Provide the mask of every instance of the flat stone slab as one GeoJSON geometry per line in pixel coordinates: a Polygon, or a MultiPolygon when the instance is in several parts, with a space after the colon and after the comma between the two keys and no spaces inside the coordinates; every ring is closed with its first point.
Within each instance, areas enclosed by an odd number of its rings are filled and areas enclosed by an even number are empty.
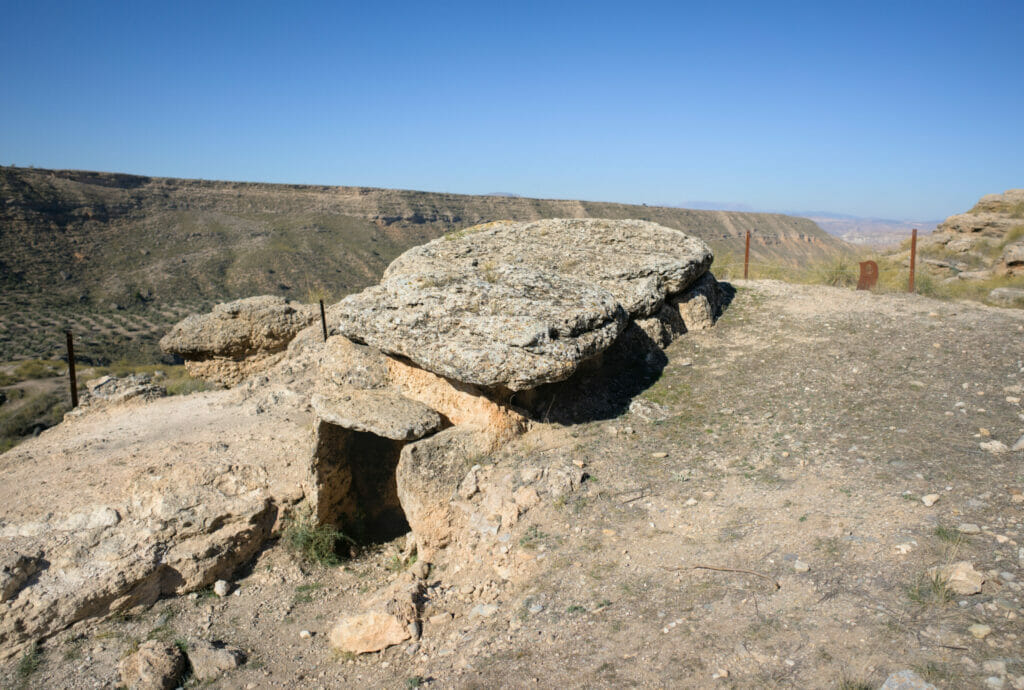
{"type": "Polygon", "coordinates": [[[647,221],[557,219],[526,223],[498,222],[464,230],[405,252],[388,267],[381,284],[346,298],[332,308],[341,332],[352,340],[407,359],[426,370],[453,380],[490,388],[525,389],[568,378],[582,362],[610,347],[630,319],[656,314],[668,296],[682,292],[705,273],[713,260],[711,250],[700,240],[647,221]]]}
{"type": "Polygon", "coordinates": [[[430,274],[459,267],[483,272],[505,264],[530,268],[541,272],[573,277],[611,292],[630,317],[649,316],[657,311],[665,297],[682,291],[708,270],[714,258],[711,250],[702,240],[649,221],[593,219],[546,219],[532,222],[498,221],[454,233],[409,250],[398,257],[385,271],[384,280],[400,275],[430,274]]]}
{"type": "Polygon", "coordinates": [[[484,271],[459,267],[427,273],[395,275],[378,285],[346,298],[339,305],[339,330],[349,338],[369,344],[386,353],[406,357],[420,367],[446,378],[481,386],[520,390],[569,377],[580,362],[608,348],[626,325],[627,316],[611,293],[576,279],[505,264],[484,271]]]}
{"type": "Polygon", "coordinates": [[[440,429],[444,422],[438,413],[422,403],[409,399],[392,389],[347,389],[333,394],[316,393],[312,397],[312,405],[318,416],[325,421],[347,429],[369,433],[395,440],[412,440],[421,438],[440,429]]]}

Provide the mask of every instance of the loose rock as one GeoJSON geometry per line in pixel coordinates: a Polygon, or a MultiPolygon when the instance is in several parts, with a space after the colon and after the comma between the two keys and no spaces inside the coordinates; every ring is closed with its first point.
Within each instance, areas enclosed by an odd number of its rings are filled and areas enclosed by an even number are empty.
{"type": "Polygon", "coordinates": [[[181,651],[175,646],[164,644],[154,639],[142,644],[136,652],[127,657],[119,664],[118,668],[122,684],[130,690],[172,690],[178,686],[186,668],[186,660],[181,651]]]}
{"type": "Polygon", "coordinates": [[[246,660],[243,652],[237,648],[214,644],[207,641],[200,640],[189,644],[187,655],[192,668],[193,675],[200,681],[209,681],[217,678],[225,672],[239,667],[246,660]]]}
{"type": "Polygon", "coordinates": [[[339,621],[329,633],[329,640],[331,647],[340,651],[356,654],[375,652],[408,640],[411,636],[406,623],[394,616],[386,613],[372,612],[364,614],[348,617],[339,621]]]}
{"type": "Polygon", "coordinates": [[[911,670],[903,670],[891,674],[882,685],[879,690],[937,690],[936,686],[927,682],[919,675],[911,670]]]}
{"type": "Polygon", "coordinates": [[[981,592],[984,576],[976,570],[970,562],[963,561],[950,565],[928,569],[928,575],[933,578],[938,578],[946,584],[955,593],[963,595],[969,595],[981,592]]]}

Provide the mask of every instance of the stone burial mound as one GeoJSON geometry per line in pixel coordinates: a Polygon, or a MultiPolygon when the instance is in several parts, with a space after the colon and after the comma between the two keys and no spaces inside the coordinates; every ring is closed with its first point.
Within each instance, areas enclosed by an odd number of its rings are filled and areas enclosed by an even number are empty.
{"type": "MultiPolygon", "coordinates": [[[[230,388],[203,393],[89,407],[5,455],[3,469],[23,487],[0,494],[10,500],[0,520],[0,570],[4,580],[0,611],[0,658],[84,619],[106,616],[211,585],[251,558],[281,527],[281,517],[307,510],[316,524],[332,526],[359,540],[380,543],[409,532],[423,569],[458,557],[465,530],[491,529],[492,513],[511,523],[538,498],[530,486],[487,497],[484,517],[466,507],[468,498],[484,494],[489,475],[474,462],[535,425],[620,413],[666,361],[662,351],[678,334],[711,327],[728,293],[709,272],[713,254],[702,241],[648,221],[546,220],[527,223],[499,222],[471,228],[405,252],[390,265],[380,283],[328,307],[326,343],[313,308],[272,297],[255,297],[216,306],[209,315],[187,317],[162,340],[164,349],[183,357],[192,372],[230,388]],[[32,469],[42,462],[55,462],[53,476],[32,469]]],[[[366,615],[342,620],[331,643],[348,652],[380,649],[358,632],[370,618],[405,640],[417,624],[416,583],[400,591],[376,595],[366,615]]],[[[582,471],[552,471],[546,480],[560,491],[579,485],[582,471]]]]}

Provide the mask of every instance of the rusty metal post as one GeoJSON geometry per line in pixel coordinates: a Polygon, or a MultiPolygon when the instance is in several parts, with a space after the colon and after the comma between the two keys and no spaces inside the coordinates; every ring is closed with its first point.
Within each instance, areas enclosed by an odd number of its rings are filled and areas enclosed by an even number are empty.
{"type": "Polygon", "coordinates": [[[916,256],[917,234],[917,230],[915,227],[912,231],[910,254],[908,292],[913,293],[915,290],[915,274],[916,256]]]}
{"type": "Polygon", "coordinates": [[[748,278],[749,257],[750,251],[750,239],[751,235],[749,229],[746,233],[745,247],[744,270],[744,279],[748,278]]]}
{"type": "Polygon", "coordinates": [[[322,325],[323,340],[326,342],[328,337],[328,333],[327,329],[324,304],[322,298],[319,302],[322,325]]]}
{"type": "Polygon", "coordinates": [[[71,400],[71,405],[73,409],[78,406],[79,402],[78,398],[76,374],[72,332],[69,329],[66,333],[66,342],[68,362],[68,369],[71,400]]]}

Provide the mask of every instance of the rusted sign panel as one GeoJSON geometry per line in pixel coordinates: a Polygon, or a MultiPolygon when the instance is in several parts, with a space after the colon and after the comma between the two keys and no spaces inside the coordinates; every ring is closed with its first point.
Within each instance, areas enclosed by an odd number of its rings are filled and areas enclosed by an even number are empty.
{"type": "Polygon", "coordinates": [[[876,286],[879,273],[877,263],[869,260],[869,261],[860,262],[860,273],[857,288],[859,290],[871,290],[876,286]]]}

